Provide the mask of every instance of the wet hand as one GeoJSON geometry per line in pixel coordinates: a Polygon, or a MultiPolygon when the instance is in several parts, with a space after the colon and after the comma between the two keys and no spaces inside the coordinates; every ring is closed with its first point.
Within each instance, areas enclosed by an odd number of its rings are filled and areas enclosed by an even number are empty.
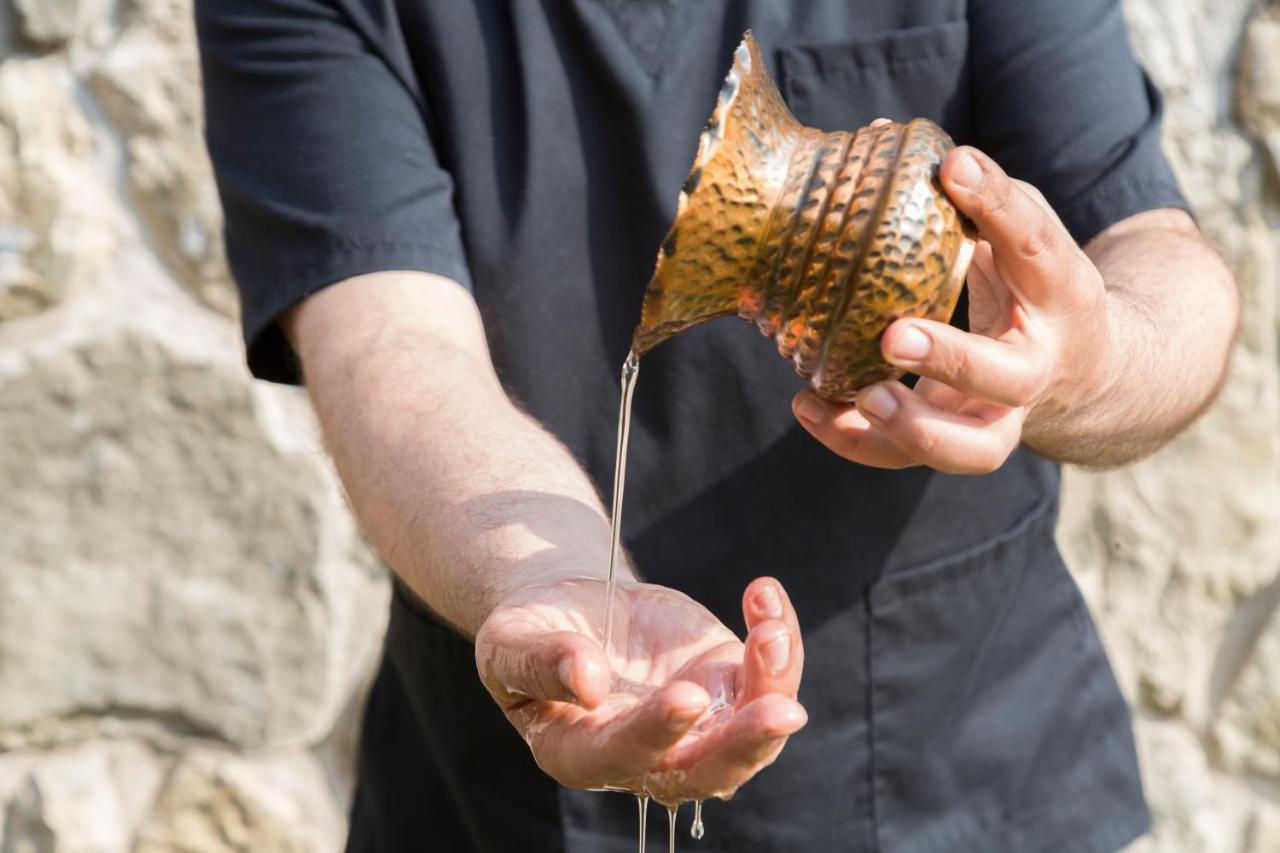
{"type": "Polygon", "coordinates": [[[579,788],[614,788],[647,793],[663,803],[728,796],[778,756],[788,737],[804,725],[808,717],[796,698],[803,666],[803,649],[796,614],[778,581],[762,577],[748,586],[742,600],[748,635],[745,644],[699,603],[665,586],[620,581],[615,589],[613,638],[608,656],[602,647],[605,584],[597,579],[569,579],[525,589],[494,610],[476,636],[476,659],[482,681],[513,725],[527,740],[540,767],[563,785],[579,788]]]}
{"type": "Polygon", "coordinates": [[[971,148],[957,148],[940,170],[943,187],[956,206],[974,221],[982,233],[969,274],[970,333],[930,320],[900,319],[883,334],[882,350],[887,361],[923,378],[912,388],[893,380],[863,388],[853,405],[831,404],[805,389],[793,399],[793,411],[802,426],[840,456],[867,465],[889,468],[923,465],[951,473],[984,474],[999,468],[1027,433],[1048,424],[1096,394],[1105,372],[1107,347],[1106,293],[1101,275],[1036,189],[1007,175],[989,157],[971,148]]]}

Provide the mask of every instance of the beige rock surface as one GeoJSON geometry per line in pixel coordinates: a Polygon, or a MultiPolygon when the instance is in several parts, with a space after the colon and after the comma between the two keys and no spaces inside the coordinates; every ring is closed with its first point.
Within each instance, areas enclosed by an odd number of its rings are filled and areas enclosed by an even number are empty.
{"type": "Polygon", "coordinates": [[[83,22],[86,3],[82,0],[14,0],[14,6],[20,19],[22,35],[39,46],[57,46],[71,39],[79,30],[83,22]]]}
{"type": "Polygon", "coordinates": [[[1271,168],[1280,176],[1280,86],[1276,86],[1280,79],[1280,9],[1273,6],[1249,24],[1241,47],[1238,104],[1242,120],[1248,130],[1267,147],[1271,168]]]}
{"type": "MultiPolygon", "coordinates": [[[[1234,771],[1269,778],[1273,784],[1280,784],[1280,608],[1272,613],[1269,623],[1254,643],[1250,656],[1236,679],[1217,719],[1216,733],[1223,765],[1234,771]]],[[[1280,600],[1280,583],[1278,585],[1272,599],[1280,600]]]]}
{"type": "Polygon", "coordinates": [[[118,213],[111,201],[112,191],[96,168],[94,132],[76,97],[79,84],[65,62],[55,57],[12,58],[0,64],[0,322],[38,312],[80,289],[104,267],[118,243],[120,228],[118,213]]]}
{"type": "Polygon", "coordinates": [[[1059,538],[1102,628],[1119,677],[1138,711],[1137,731],[1157,829],[1134,849],[1175,853],[1205,850],[1267,850],[1280,814],[1280,787],[1257,780],[1272,768],[1280,666],[1272,647],[1280,589],[1280,389],[1277,379],[1277,294],[1280,289],[1280,197],[1274,177],[1280,69],[1275,49],[1277,9],[1242,0],[1209,3],[1205,0],[1131,0],[1125,4],[1136,49],[1167,98],[1166,148],[1205,231],[1236,272],[1243,306],[1240,334],[1227,386],[1215,407],[1192,429],[1154,457],[1124,470],[1098,474],[1068,470],[1059,538]]]}
{"type": "Polygon", "coordinates": [[[133,0],[125,5],[123,30],[90,72],[90,83],[111,122],[124,141],[129,192],[161,259],[172,268],[178,279],[209,306],[231,316],[237,312],[234,293],[226,268],[221,235],[221,212],[203,139],[203,117],[193,19],[187,3],[167,0],[133,0]]]}
{"type": "Polygon", "coordinates": [[[179,358],[154,341],[125,333],[32,362],[20,376],[1,384],[0,446],[7,448],[1,466],[0,512],[11,532],[0,545],[0,684],[0,739],[43,738],[60,723],[71,724],[90,716],[138,717],[179,734],[205,735],[248,747],[314,743],[330,728],[351,680],[328,659],[332,610],[363,598],[360,589],[323,587],[315,577],[325,510],[314,498],[328,486],[313,462],[279,453],[257,424],[252,390],[240,375],[179,358]]]}
{"type": "Polygon", "coordinates": [[[143,745],[127,742],[94,742],[44,753],[22,752],[0,755],[0,801],[8,804],[0,814],[0,853],[129,853],[135,828],[152,809],[162,780],[164,763],[143,745]]]}
{"type": "Polygon", "coordinates": [[[1138,745],[1154,821],[1154,830],[1150,835],[1130,848],[1130,853],[1156,853],[1160,851],[1197,851],[1201,853],[1235,853],[1242,850],[1257,809],[1246,787],[1240,780],[1217,774],[1209,764],[1199,739],[1184,726],[1163,721],[1143,720],[1139,727],[1138,745]]]}
{"type": "Polygon", "coordinates": [[[345,839],[345,813],[334,808],[332,795],[320,764],[308,755],[247,759],[233,754],[199,751],[189,754],[167,778],[152,815],[139,827],[134,853],[332,853],[342,850],[345,839]]]}

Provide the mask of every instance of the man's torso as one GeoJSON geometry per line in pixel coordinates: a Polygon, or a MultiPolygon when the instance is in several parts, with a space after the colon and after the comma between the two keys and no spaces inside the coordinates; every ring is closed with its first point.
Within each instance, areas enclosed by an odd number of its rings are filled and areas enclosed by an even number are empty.
{"type": "MultiPolygon", "coordinates": [[[[1021,450],[995,475],[966,479],[923,470],[881,471],[844,463],[796,426],[788,402],[802,382],[753,327],[725,318],[679,336],[644,358],[636,398],[623,535],[644,578],[684,590],[739,629],[738,596],[745,583],[763,573],[779,577],[791,592],[805,632],[808,664],[801,696],[811,720],[778,760],[729,804],[708,806],[705,850],[1067,850],[1069,837],[1093,826],[1079,815],[1098,799],[1111,803],[1116,846],[1140,829],[1144,819],[1125,711],[1076,590],[1052,543],[1058,472],[1053,464],[1021,450]]],[[[851,130],[879,116],[934,118],[960,142],[974,142],[966,3],[610,0],[343,3],[376,48],[418,94],[435,151],[454,181],[457,217],[496,368],[512,396],[570,446],[604,492],[612,475],[619,371],[657,250],[734,46],[749,26],[765,48],[786,100],[802,123],[851,130]]],[[[633,849],[634,804],[622,796],[558,790],[534,768],[525,748],[476,684],[467,644],[398,600],[385,668],[369,717],[352,849],[402,849],[417,820],[442,840],[428,849],[618,851],[633,849]],[[415,814],[388,815],[405,804],[385,792],[402,784],[432,793],[415,814]],[[385,741],[402,728],[413,748],[385,741]]]]}

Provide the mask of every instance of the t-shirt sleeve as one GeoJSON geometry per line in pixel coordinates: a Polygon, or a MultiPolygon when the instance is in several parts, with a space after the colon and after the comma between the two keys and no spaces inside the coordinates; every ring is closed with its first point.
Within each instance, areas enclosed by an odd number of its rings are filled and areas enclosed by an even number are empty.
{"type": "Polygon", "coordinates": [[[238,288],[249,367],[255,376],[285,383],[300,380],[297,359],[275,321],[283,311],[326,285],[366,272],[394,269],[431,271],[471,286],[453,202],[453,181],[440,163],[429,134],[426,108],[412,81],[394,73],[341,11],[325,0],[197,0],[196,11],[206,102],[206,136],[225,216],[228,263],[238,288]]]}
{"type": "Polygon", "coordinates": [[[1083,244],[1113,223],[1140,212],[1160,208],[1190,209],[1161,150],[1162,98],[1133,55],[1118,0],[974,0],[969,9],[971,74],[976,142],[1012,175],[1039,187],[1077,241],[1083,244]]]}

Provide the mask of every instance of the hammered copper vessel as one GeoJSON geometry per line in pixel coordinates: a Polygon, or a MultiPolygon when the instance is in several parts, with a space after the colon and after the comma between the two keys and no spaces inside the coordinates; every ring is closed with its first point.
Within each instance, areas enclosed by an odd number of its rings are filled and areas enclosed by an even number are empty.
{"type": "Polygon", "coordinates": [[[701,136],[696,161],[680,193],[675,221],[660,249],[656,269],[644,295],[641,320],[632,340],[637,355],[695,324],[730,313],[756,323],[821,397],[848,402],[865,385],[903,373],[882,360],[878,340],[897,317],[925,317],[946,322],[953,312],[973,251],[972,228],[941,191],[937,170],[954,143],[940,127],[924,119],[866,127],[854,132],[825,132],[800,125],[790,113],[768,73],[760,50],[749,31],[738,48],[713,114],[701,136]]]}

